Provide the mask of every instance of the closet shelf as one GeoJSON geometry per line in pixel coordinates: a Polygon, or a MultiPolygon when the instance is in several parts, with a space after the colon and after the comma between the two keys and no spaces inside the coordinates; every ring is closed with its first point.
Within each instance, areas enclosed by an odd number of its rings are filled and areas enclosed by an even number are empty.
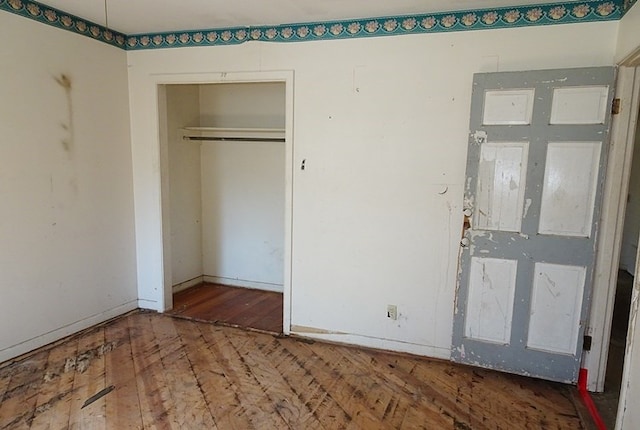
{"type": "Polygon", "coordinates": [[[187,127],[180,129],[183,140],[202,141],[215,141],[248,142],[285,142],[285,130],[272,128],[229,128],[207,127],[187,127]]]}

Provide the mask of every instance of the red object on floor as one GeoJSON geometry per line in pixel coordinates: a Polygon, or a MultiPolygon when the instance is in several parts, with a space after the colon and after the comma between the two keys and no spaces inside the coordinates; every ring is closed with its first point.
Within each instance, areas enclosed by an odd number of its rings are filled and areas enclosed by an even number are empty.
{"type": "Polygon", "coordinates": [[[587,389],[587,376],[588,370],[583,368],[579,372],[578,385],[578,389],[579,393],[591,416],[598,430],[607,430],[607,428],[591,397],[591,396],[587,389]]]}

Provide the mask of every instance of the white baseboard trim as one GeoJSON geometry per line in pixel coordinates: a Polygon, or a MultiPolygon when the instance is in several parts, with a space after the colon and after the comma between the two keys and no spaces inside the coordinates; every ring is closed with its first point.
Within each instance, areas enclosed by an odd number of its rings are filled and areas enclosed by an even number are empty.
{"type": "Polygon", "coordinates": [[[189,280],[172,286],[172,290],[174,294],[178,292],[182,291],[199,284],[203,282],[204,280],[204,276],[199,276],[197,277],[189,280]]]}
{"type": "Polygon", "coordinates": [[[283,293],[283,285],[243,280],[231,278],[227,278],[214,276],[204,275],[203,278],[205,282],[231,286],[255,289],[283,293]]]}
{"type": "Polygon", "coordinates": [[[141,309],[150,310],[158,312],[164,312],[164,309],[161,309],[160,304],[158,301],[146,299],[138,299],[137,302],[137,307],[141,309]]]}
{"type": "Polygon", "coordinates": [[[323,330],[311,329],[292,325],[291,330],[291,335],[336,343],[359,346],[368,348],[413,354],[414,355],[446,360],[449,361],[451,356],[451,352],[449,348],[437,347],[385,339],[353,334],[330,332],[323,332],[323,330]]]}
{"type": "Polygon", "coordinates": [[[24,354],[78,332],[138,308],[138,301],[134,300],[105,311],[88,317],[27,340],[15,345],[10,346],[4,349],[0,350],[0,363],[7,361],[24,354]]]}

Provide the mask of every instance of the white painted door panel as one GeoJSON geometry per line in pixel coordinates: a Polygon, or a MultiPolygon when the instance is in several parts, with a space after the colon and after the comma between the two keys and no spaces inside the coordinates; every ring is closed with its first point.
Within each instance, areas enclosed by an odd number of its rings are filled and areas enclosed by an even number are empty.
{"type": "Polygon", "coordinates": [[[603,124],[605,120],[607,112],[609,91],[609,86],[588,86],[584,87],[555,88],[553,94],[552,109],[550,123],[554,125],[559,124],[579,125],[582,124],[603,124]]]}
{"type": "Polygon", "coordinates": [[[478,171],[477,204],[477,223],[476,228],[485,230],[520,231],[523,206],[528,146],[528,142],[521,143],[488,143],[482,146],[478,171]]]}
{"type": "Polygon", "coordinates": [[[479,74],[474,76],[464,210],[470,217],[466,225],[460,260],[461,265],[454,317],[452,360],[557,381],[575,383],[578,376],[585,322],[589,307],[597,231],[606,162],[611,103],[615,70],[609,67],[596,68],[479,74]]]}
{"type": "Polygon", "coordinates": [[[598,182],[601,142],[549,142],[547,151],[546,164],[542,196],[539,233],[544,234],[587,237],[591,234],[595,200],[598,182]]]}
{"type": "Polygon", "coordinates": [[[586,267],[558,265],[542,263],[535,264],[527,347],[544,351],[566,354],[576,354],[579,331],[579,322],[585,283],[586,267]]]}
{"type": "Polygon", "coordinates": [[[499,90],[487,91],[485,94],[485,101],[483,111],[483,125],[526,125],[531,123],[535,93],[535,89],[518,89],[516,90],[499,90]]]}
{"type": "Polygon", "coordinates": [[[505,344],[510,343],[513,303],[515,288],[517,265],[517,261],[509,260],[473,257],[471,261],[471,271],[469,291],[469,298],[467,308],[467,317],[465,327],[465,336],[476,339],[505,344]]]}

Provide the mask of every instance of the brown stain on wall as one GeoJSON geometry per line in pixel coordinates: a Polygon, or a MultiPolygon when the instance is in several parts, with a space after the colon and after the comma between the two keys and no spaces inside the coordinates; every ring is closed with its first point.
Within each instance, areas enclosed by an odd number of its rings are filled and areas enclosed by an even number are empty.
{"type": "Polygon", "coordinates": [[[73,150],[74,138],[73,112],[72,91],[72,82],[69,76],[65,74],[60,74],[60,76],[54,76],[54,79],[58,85],[64,89],[66,95],[68,112],[68,121],[65,123],[61,123],[61,127],[68,133],[68,137],[62,140],[61,143],[65,151],[69,153],[73,150]]]}

